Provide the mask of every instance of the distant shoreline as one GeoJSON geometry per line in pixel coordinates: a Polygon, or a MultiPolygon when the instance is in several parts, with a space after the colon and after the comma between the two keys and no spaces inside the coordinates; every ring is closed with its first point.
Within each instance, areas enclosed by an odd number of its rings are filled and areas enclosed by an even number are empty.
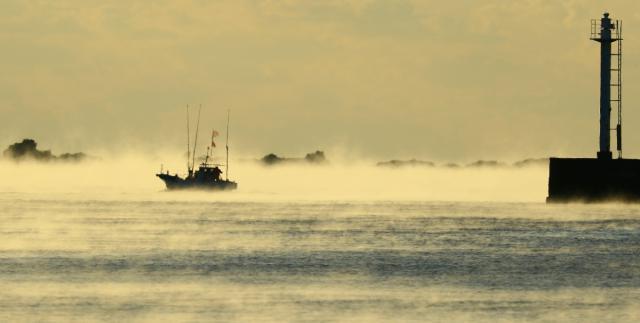
{"type": "MultiPolygon", "coordinates": [[[[405,160],[393,159],[385,161],[375,162],[376,167],[393,169],[410,168],[436,168],[459,169],[506,168],[545,167],[549,164],[549,158],[529,158],[510,163],[494,160],[478,160],[467,164],[463,164],[451,162],[437,163],[432,161],[416,159],[415,158],[405,160]]],[[[83,152],[54,154],[49,150],[39,150],[37,142],[33,139],[25,138],[21,142],[17,142],[8,146],[3,152],[3,159],[18,162],[26,161],[47,162],[81,162],[96,158],[90,156],[83,152]]],[[[271,152],[259,159],[248,159],[244,161],[256,162],[265,166],[302,165],[317,165],[319,166],[331,164],[324,151],[318,150],[307,154],[303,157],[283,157],[271,152]]]]}

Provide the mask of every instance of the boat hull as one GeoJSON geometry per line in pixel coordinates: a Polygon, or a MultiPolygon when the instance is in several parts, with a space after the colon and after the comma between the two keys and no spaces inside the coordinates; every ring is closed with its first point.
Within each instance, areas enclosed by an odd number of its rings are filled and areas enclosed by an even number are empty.
{"type": "Polygon", "coordinates": [[[156,174],[165,184],[168,190],[202,190],[221,191],[236,190],[238,186],[236,182],[225,180],[219,180],[211,181],[199,180],[195,178],[190,178],[184,179],[176,175],[162,174],[156,174]]]}

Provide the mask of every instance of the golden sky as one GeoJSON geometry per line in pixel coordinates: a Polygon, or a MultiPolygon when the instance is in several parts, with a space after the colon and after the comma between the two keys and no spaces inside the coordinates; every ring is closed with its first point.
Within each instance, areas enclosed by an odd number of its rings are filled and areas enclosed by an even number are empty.
{"type": "Polygon", "coordinates": [[[232,109],[232,147],[248,156],[275,152],[290,156],[317,149],[350,151],[354,155],[378,158],[420,158],[436,160],[502,159],[553,155],[594,157],[598,146],[598,44],[589,40],[589,21],[607,11],[624,22],[624,132],[626,156],[640,157],[640,67],[640,1],[599,1],[487,0],[477,1],[312,0],[122,1],[25,1],[3,0],[0,4],[0,143],[3,147],[24,137],[32,137],[54,152],[105,149],[116,151],[124,147],[150,151],[162,148],[183,149],[185,138],[184,105],[204,105],[200,136],[213,127],[223,130],[226,108],[232,109]]]}

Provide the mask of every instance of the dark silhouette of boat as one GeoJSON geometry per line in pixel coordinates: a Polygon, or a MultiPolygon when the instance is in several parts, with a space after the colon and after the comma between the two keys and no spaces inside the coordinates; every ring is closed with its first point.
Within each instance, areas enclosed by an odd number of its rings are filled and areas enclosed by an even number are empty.
{"type": "Polygon", "coordinates": [[[216,165],[203,163],[199,165],[197,172],[191,172],[187,177],[183,178],[177,175],[170,175],[168,172],[164,173],[160,173],[156,175],[165,182],[167,189],[171,190],[180,189],[195,189],[218,190],[233,190],[237,189],[237,183],[221,177],[223,171],[216,165]]]}
{"type": "Polygon", "coordinates": [[[188,174],[183,178],[176,174],[170,176],[169,171],[164,172],[161,166],[161,171],[156,176],[163,180],[168,190],[194,189],[203,190],[212,190],[216,191],[233,190],[237,189],[238,185],[237,183],[228,179],[229,167],[229,147],[228,143],[229,133],[229,113],[227,120],[226,143],[226,165],[209,163],[213,150],[216,146],[214,140],[218,133],[212,130],[211,145],[207,147],[207,154],[204,162],[199,165],[198,170],[194,171],[195,161],[195,153],[197,142],[200,113],[199,109],[193,152],[189,145],[190,140],[189,135],[189,114],[187,105],[187,166],[188,174]],[[225,166],[225,178],[222,177],[223,172],[220,166],[225,166]]]}

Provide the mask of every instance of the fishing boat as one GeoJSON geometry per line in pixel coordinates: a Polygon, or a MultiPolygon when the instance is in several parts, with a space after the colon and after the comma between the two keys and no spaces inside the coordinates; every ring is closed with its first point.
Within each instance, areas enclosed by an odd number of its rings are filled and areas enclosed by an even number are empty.
{"type": "Polygon", "coordinates": [[[214,139],[218,136],[218,131],[212,130],[211,142],[207,149],[207,153],[204,162],[200,163],[197,170],[195,170],[195,160],[201,108],[198,111],[198,116],[195,135],[193,151],[191,150],[190,145],[189,112],[189,108],[187,105],[187,174],[184,178],[176,174],[171,175],[168,170],[165,172],[162,168],[156,176],[160,178],[165,184],[168,190],[177,190],[190,189],[220,191],[237,189],[238,184],[228,179],[229,171],[229,111],[227,115],[226,142],[226,161],[225,165],[208,162],[212,159],[213,150],[216,146],[214,139]],[[226,170],[223,172],[221,168],[223,165],[226,170]]]}

